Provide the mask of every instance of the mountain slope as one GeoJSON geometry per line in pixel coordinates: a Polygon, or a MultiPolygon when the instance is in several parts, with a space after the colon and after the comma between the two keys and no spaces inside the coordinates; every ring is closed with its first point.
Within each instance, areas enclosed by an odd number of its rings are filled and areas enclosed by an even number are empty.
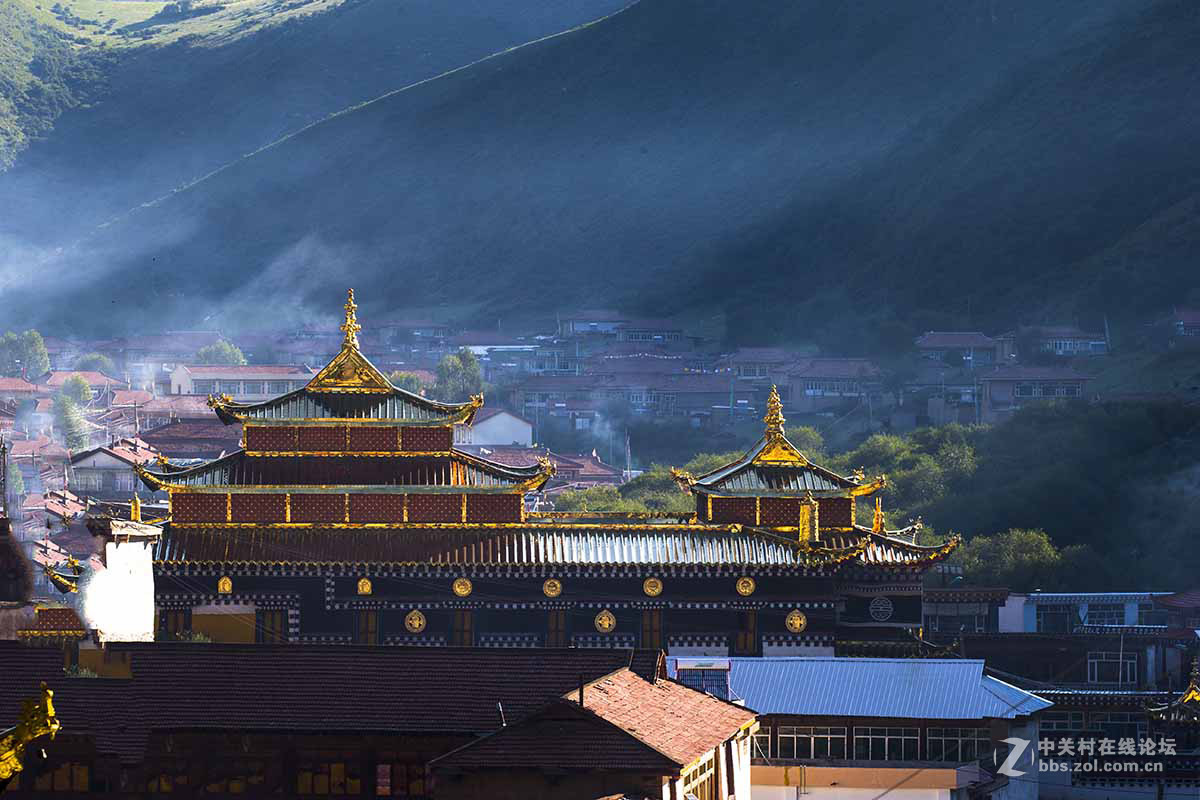
{"type": "MultiPolygon", "coordinates": [[[[927,323],[1004,325],[1047,309],[1082,314],[1141,312],[1196,283],[1196,276],[1166,256],[1144,253],[1137,270],[1155,280],[1117,283],[1122,295],[1077,291],[1115,258],[1136,229],[1195,194],[1200,177],[1196,106],[1188,100],[1200,66],[1193,58],[1200,20],[1183,0],[1112,0],[1047,4],[914,0],[905,4],[646,0],[609,19],[358,107],[254,154],[151,207],[130,214],[50,263],[88,280],[138,280],[170,266],[172,281],[149,280],[150,300],[170,314],[243,313],[230,299],[327,302],[332,287],[355,281],[366,306],[475,303],[480,315],[548,303],[618,303],[658,311],[723,309],[733,338],[816,339],[850,352],[901,339],[927,323]]],[[[81,307],[96,308],[91,287],[74,295],[81,307]]]]}

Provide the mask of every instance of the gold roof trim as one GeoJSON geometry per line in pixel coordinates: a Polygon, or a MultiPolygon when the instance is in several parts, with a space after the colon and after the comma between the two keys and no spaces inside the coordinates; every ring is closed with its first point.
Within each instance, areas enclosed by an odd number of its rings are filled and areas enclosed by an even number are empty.
{"type": "Polygon", "coordinates": [[[340,328],[344,334],[341,352],[306,385],[307,390],[317,392],[368,393],[390,393],[395,389],[388,379],[361,354],[357,335],[362,326],[357,323],[354,290],[350,288],[345,306],[345,319],[340,328]]]}
{"type": "Polygon", "coordinates": [[[42,681],[40,698],[28,699],[23,702],[20,716],[16,726],[0,735],[0,781],[7,781],[24,768],[23,761],[26,750],[33,741],[43,736],[55,737],[61,726],[57,718],[52,699],[53,693],[42,681]]]}
{"type": "Polygon", "coordinates": [[[767,412],[763,419],[765,426],[763,446],[751,461],[756,464],[782,465],[804,467],[809,465],[808,459],[787,439],[784,427],[785,419],[782,412],[783,405],[776,386],[772,385],[767,404],[767,412]]]}

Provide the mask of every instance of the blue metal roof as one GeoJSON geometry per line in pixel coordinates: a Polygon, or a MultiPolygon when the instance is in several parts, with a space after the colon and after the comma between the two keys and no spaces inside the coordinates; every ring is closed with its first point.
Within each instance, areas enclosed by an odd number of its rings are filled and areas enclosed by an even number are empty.
{"type": "MultiPolygon", "coordinates": [[[[1053,704],[984,673],[984,660],[959,659],[893,659],[817,657],[729,658],[731,692],[749,707],[763,714],[942,719],[1012,718],[1046,709],[1053,704]]],[[[668,663],[672,673],[677,667],[673,658],[668,663]]]]}

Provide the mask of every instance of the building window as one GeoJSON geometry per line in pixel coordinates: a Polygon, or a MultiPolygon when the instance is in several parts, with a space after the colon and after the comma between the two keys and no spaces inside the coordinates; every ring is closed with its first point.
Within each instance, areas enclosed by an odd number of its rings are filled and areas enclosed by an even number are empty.
{"type": "Polygon", "coordinates": [[[1041,717],[1040,730],[1069,731],[1076,732],[1084,730],[1084,717],[1083,712],[1069,711],[1045,711],[1041,717]]]}
{"type": "Polygon", "coordinates": [[[232,395],[237,395],[241,393],[241,382],[239,381],[221,380],[223,381],[219,381],[220,392],[232,395]]]}
{"type": "Polygon", "coordinates": [[[459,609],[454,612],[452,632],[452,646],[468,647],[473,646],[473,612],[468,609],[459,609]]]}
{"type": "Polygon", "coordinates": [[[1137,625],[1148,625],[1165,626],[1167,623],[1167,614],[1165,609],[1157,609],[1152,601],[1149,603],[1139,603],[1138,608],[1137,625]]]}
{"type": "Polygon", "coordinates": [[[760,726],[757,732],[754,734],[752,742],[752,758],[758,758],[767,759],[771,757],[771,726],[760,726]]]}
{"type": "Polygon", "coordinates": [[[378,612],[373,610],[359,610],[357,614],[356,636],[355,643],[373,645],[378,643],[378,612]]]}
{"type": "Polygon", "coordinates": [[[1038,605],[1036,613],[1037,633],[1071,633],[1078,619],[1076,608],[1071,605],[1038,605]]]}
{"type": "Polygon", "coordinates": [[[1123,625],[1125,621],[1125,608],[1123,603],[1108,603],[1106,604],[1089,604],[1086,617],[1086,625],[1123,625]]]}
{"type": "Polygon", "coordinates": [[[362,794],[361,778],[357,763],[344,760],[328,760],[320,757],[300,758],[297,767],[297,793],[303,795],[326,795],[341,796],[362,794]]]}
{"type": "Polygon", "coordinates": [[[1016,384],[1014,391],[1014,395],[1017,397],[1032,397],[1036,396],[1036,387],[1032,384],[1016,384]]]}
{"type": "Polygon", "coordinates": [[[919,728],[867,728],[855,728],[855,759],[868,760],[916,761],[919,757],[919,728]]]}
{"type": "Polygon", "coordinates": [[[375,796],[416,797],[425,796],[425,770],[423,765],[418,763],[401,763],[394,762],[376,764],[375,796]]]}
{"type": "Polygon", "coordinates": [[[136,476],[130,472],[120,471],[115,476],[115,487],[118,492],[131,492],[135,490],[136,486],[136,476]]]}
{"type": "Polygon", "coordinates": [[[1147,734],[1147,718],[1144,713],[1109,711],[1094,712],[1089,712],[1087,730],[1101,732],[1105,738],[1117,739],[1130,738],[1137,740],[1143,739],[1147,734]]]}
{"type": "Polygon", "coordinates": [[[164,609],[159,612],[159,631],[163,638],[170,639],[176,638],[191,629],[191,608],[183,609],[164,609]]]}
{"type": "Polygon", "coordinates": [[[735,639],[735,653],[739,655],[756,655],[758,643],[757,622],[757,610],[752,610],[740,611],[741,623],[735,639]]]}
{"type": "Polygon", "coordinates": [[[256,640],[260,643],[280,643],[287,640],[287,630],[286,626],[287,616],[285,609],[257,609],[256,614],[256,640]]]}
{"type": "Polygon", "coordinates": [[[552,610],[548,612],[546,645],[549,647],[565,647],[567,643],[566,620],[566,615],[564,610],[552,610]]]}
{"type": "Polygon", "coordinates": [[[926,759],[935,761],[966,762],[977,761],[993,750],[987,728],[929,728],[927,735],[927,744],[926,759]]]}
{"type": "Polygon", "coordinates": [[[74,474],[73,487],[76,491],[99,491],[103,489],[103,477],[101,472],[89,470],[76,470],[74,474]]]}
{"type": "Polygon", "coordinates": [[[685,798],[693,797],[697,800],[716,800],[717,794],[717,785],[715,763],[713,752],[711,750],[698,764],[681,777],[682,789],[681,796],[685,798]]]}
{"type": "Polygon", "coordinates": [[[273,395],[279,394],[283,394],[289,391],[289,382],[285,381],[270,381],[268,384],[268,392],[273,395]]]}
{"type": "Polygon", "coordinates": [[[193,393],[198,394],[213,394],[216,390],[216,382],[212,380],[197,380],[193,382],[193,393]]]}
{"type": "Polygon", "coordinates": [[[646,609],[642,611],[641,647],[657,649],[662,648],[662,609],[646,609]]]}
{"type": "Polygon", "coordinates": [[[1105,652],[1088,652],[1088,683],[1096,683],[1137,684],[1137,657],[1135,653],[1105,652]]]}
{"type": "Polygon", "coordinates": [[[245,381],[243,384],[243,392],[246,394],[251,394],[258,395],[263,394],[263,387],[264,385],[262,381],[245,381]]]}
{"type": "Polygon", "coordinates": [[[847,729],[843,727],[816,727],[778,726],[776,757],[783,759],[823,759],[827,758],[842,759],[846,758],[846,749],[847,729]]]}

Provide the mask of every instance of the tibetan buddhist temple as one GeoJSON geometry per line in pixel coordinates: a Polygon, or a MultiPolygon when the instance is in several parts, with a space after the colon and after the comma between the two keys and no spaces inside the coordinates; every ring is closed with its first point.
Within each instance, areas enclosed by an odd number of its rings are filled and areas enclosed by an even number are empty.
{"type": "Polygon", "coordinates": [[[499,464],[454,448],[454,425],[470,425],[483,397],[463,403],[439,403],[394,387],[360,352],[353,291],[345,306],[342,350],[303,388],[261,403],[238,403],[224,396],[210,398],[214,412],[224,423],[242,425],[242,449],[198,466],[176,466],[165,460],[136,469],[148,487],[169,493],[169,509],[153,555],[157,631],[160,639],[201,634],[220,641],[506,646],[663,647],[678,655],[832,654],[842,642],[909,642],[921,623],[922,573],[956,547],[957,538],[932,547],[916,544],[917,528],[885,530],[878,502],[871,525],[857,524],[857,506],[884,486],[884,480],[837,474],[808,461],[787,439],[780,397],[772,391],[762,439],[742,459],[702,476],[673,472],[680,489],[695,496],[694,515],[530,513],[527,501],[554,473],[548,460],[520,468],[499,464]]]}

